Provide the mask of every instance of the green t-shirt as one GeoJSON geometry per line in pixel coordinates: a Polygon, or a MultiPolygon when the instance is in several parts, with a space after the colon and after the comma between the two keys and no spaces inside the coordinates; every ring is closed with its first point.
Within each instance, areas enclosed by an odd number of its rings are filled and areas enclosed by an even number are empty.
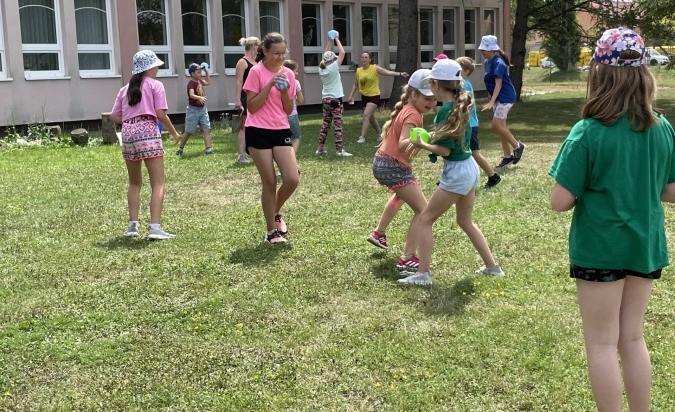
{"type": "MultiPolygon", "coordinates": [[[[444,139],[434,142],[434,144],[450,149],[450,154],[447,156],[443,156],[443,158],[449,161],[462,161],[468,159],[471,155],[470,143],[471,135],[471,128],[467,125],[467,129],[462,144],[459,140],[453,139],[444,139]]],[[[434,125],[437,127],[447,119],[453,107],[453,102],[447,102],[440,108],[434,119],[434,125]]],[[[433,159],[435,159],[436,155],[433,155],[433,159]]]]}
{"type": "Polygon", "coordinates": [[[590,118],[579,121],[570,131],[549,171],[549,175],[577,198],[569,234],[569,255],[571,264],[588,268],[603,269],[623,269],[647,273],[663,268],[669,264],[664,224],[664,213],[660,197],[667,183],[675,182],[675,132],[666,119],[659,116],[660,121],[645,132],[633,132],[629,126],[629,118],[626,114],[610,126],[604,126],[599,121],[590,118]]]}

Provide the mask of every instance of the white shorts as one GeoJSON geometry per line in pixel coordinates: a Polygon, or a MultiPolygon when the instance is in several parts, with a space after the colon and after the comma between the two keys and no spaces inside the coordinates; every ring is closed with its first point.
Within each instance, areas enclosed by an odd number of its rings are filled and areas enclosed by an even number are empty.
{"type": "Polygon", "coordinates": [[[494,105],[493,110],[493,117],[499,119],[506,120],[507,118],[508,113],[513,105],[513,103],[500,103],[498,102],[494,105]]]}
{"type": "Polygon", "coordinates": [[[480,171],[478,166],[473,157],[460,161],[452,161],[444,160],[444,167],[439,185],[440,188],[446,191],[462,195],[466,195],[478,185],[480,177],[480,171]]]}

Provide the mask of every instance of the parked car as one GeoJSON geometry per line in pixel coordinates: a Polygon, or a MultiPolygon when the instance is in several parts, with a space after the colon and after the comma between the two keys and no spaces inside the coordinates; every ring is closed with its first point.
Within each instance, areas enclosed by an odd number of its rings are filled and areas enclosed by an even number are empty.
{"type": "Polygon", "coordinates": [[[647,48],[646,53],[646,58],[650,65],[654,66],[659,65],[666,65],[670,63],[669,57],[662,54],[654,48],[647,48]]]}
{"type": "Polygon", "coordinates": [[[549,57],[543,57],[540,61],[540,67],[543,68],[555,68],[556,66],[553,62],[549,57]]]}

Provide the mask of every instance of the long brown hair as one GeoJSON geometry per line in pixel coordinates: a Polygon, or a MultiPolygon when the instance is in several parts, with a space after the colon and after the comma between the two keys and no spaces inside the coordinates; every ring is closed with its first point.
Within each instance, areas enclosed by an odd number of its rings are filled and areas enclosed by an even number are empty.
{"type": "Polygon", "coordinates": [[[396,103],[394,109],[390,115],[390,119],[383,125],[382,130],[382,135],[386,138],[388,130],[389,130],[393,122],[398,115],[402,109],[410,100],[414,91],[418,91],[416,89],[406,84],[402,89],[402,93],[400,97],[400,101],[396,103]]]}
{"type": "Polygon", "coordinates": [[[457,80],[439,80],[431,79],[440,88],[449,91],[453,94],[454,98],[453,106],[452,110],[445,121],[436,127],[430,144],[442,140],[459,140],[462,149],[466,149],[464,145],[464,138],[469,123],[470,115],[474,102],[470,94],[463,89],[463,81],[457,80]]]}
{"type": "MultiPolygon", "coordinates": [[[[587,100],[582,109],[582,118],[593,118],[608,126],[614,124],[616,120],[627,112],[629,116],[631,129],[637,131],[643,131],[648,129],[658,121],[653,111],[662,112],[652,106],[655,102],[656,88],[655,78],[645,64],[638,67],[623,67],[606,65],[592,60],[589,67],[587,100]]],[[[621,53],[620,59],[636,59],[640,57],[639,52],[632,50],[626,50],[621,53]]]]}

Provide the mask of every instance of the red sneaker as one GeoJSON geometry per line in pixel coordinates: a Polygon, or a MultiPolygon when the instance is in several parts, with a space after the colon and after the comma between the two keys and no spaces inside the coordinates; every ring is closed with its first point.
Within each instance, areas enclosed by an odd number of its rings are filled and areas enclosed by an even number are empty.
{"type": "Polygon", "coordinates": [[[404,257],[399,257],[396,267],[400,270],[413,269],[417,269],[419,266],[419,260],[417,256],[413,254],[408,260],[404,259],[404,257]]]}
{"type": "Polygon", "coordinates": [[[367,239],[367,241],[376,246],[383,249],[387,250],[388,248],[386,234],[379,234],[377,231],[373,230],[370,234],[367,239]]]}

